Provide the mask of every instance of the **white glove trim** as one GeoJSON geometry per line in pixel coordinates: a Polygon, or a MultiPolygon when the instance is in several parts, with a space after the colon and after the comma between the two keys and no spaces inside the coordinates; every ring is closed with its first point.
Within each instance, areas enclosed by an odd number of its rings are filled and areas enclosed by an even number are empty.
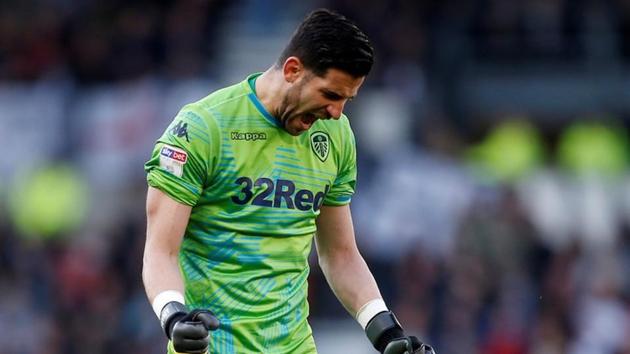
{"type": "Polygon", "coordinates": [[[385,303],[382,299],[378,298],[369,301],[360,308],[357,313],[355,317],[358,322],[364,330],[371,319],[379,313],[389,311],[385,303]]]}
{"type": "Polygon", "coordinates": [[[185,300],[183,295],[179,291],[173,290],[166,290],[159,293],[154,299],[152,305],[153,310],[159,319],[161,315],[162,310],[166,304],[172,301],[175,301],[180,303],[185,304],[185,300]]]}

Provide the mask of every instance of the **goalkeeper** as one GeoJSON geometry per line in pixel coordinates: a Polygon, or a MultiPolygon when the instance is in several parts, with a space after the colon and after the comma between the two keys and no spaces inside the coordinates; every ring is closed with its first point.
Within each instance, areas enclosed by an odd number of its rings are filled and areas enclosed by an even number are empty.
{"type": "Polygon", "coordinates": [[[152,156],[145,166],[149,186],[147,198],[147,230],[142,273],[147,295],[169,341],[167,353],[317,353],[308,321],[307,280],[309,269],[307,260],[314,237],[320,265],[332,289],[342,304],[358,321],[377,350],[386,354],[433,353],[432,349],[406,333],[383,301],[374,279],[356,246],[349,205],[356,181],[356,155],[354,138],[348,119],[342,112],[345,104],[356,95],[373,63],[373,49],[366,35],[345,17],[327,10],[316,10],[302,22],[275,64],[265,72],[252,74],[238,84],[219,90],[200,100],[183,107],[155,145],[152,156]]]}

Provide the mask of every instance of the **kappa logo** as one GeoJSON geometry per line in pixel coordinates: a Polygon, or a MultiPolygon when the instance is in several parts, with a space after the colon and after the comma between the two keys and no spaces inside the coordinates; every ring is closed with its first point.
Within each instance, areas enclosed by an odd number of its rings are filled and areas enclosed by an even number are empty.
{"type": "Polygon", "coordinates": [[[325,162],[329,154],[330,148],[331,146],[330,139],[327,133],[320,131],[318,131],[311,134],[311,146],[313,151],[319,159],[323,162],[325,162]]]}
{"type": "Polygon", "coordinates": [[[187,130],[187,123],[183,123],[180,119],[177,123],[170,131],[170,133],[178,137],[185,137],[186,141],[190,142],[187,130]]]}
{"type": "Polygon", "coordinates": [[[267,137],[266,133],[262,132],[244,132],[232,131],[231,134],[231,140],[243,140],[248,141],[265,140],[268,138],[267,137]]]}

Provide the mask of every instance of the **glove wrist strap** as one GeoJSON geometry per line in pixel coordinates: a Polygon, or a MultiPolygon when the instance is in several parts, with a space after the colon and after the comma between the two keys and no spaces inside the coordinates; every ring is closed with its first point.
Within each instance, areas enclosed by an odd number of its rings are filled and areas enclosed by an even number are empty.
{"type": "Polygon", "coordinates": [[[171,336],[172,330],[175,323],[178,320],[186,316],[188,311],[185,305],[179,302],[171,301],[164,306],[161,311],[160,316],[160,322],[161,326],[169,340],[172,339],[171,336]]]}
{"type": "Polygon", "coordinates": [[[382,312],[374,316],[368,323],[365,330],[367,336],[376,349],[380,352],[382,352],[387,344],[394,339],[404,337],[403,329],[396,317],[390,310],[385,312],[382,312]]]}

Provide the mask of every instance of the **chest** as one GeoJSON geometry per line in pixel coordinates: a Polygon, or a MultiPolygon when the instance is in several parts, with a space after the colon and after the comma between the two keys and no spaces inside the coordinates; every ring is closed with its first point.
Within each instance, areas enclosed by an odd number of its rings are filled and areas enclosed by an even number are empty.
{"type": "Polygon", "coordinates": [[[288,136],[276,129],[250,128],[246,129],[233,129],[223,133],[222,155],[224,160],[229,161],[230,167],[218,172],[223,175],[222,181],[227,182],[224,186],[229,192],[231,202],[238,205],[248,205],[274,208],[293,209],[302,211],[315,210],[321,205],[324,197],[337,177],[337,161],[329,135],[323,131],[307,132],[298,137],[288,136]]]}

